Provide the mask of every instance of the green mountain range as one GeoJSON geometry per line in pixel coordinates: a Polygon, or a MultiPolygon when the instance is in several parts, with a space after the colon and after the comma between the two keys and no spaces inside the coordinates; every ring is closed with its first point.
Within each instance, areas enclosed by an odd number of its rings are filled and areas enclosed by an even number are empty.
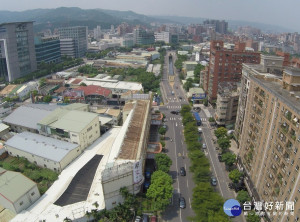
{"type": "MultiPolygon", "coordinates": [[[[148,16],[136,13],[132,11],[123,11],[100,9],[83,9],[75,7],[62,7],[54,9],[35,9],[18,12],[14,11],[0,11],[0,23],[22,21],[34,21],[34,28],[36,32],[48,28],[52,29],[60,27],[73,26],[87,26],[91,29],[99,25],[104,29],[109,29],[112,25],[116,26],[124,22],[134,25],[138,24],[148,26],[151,22],[182,24],[200,24],[206,19],[199,17],[191,17],[169,16],[148,16]]],[[[273,25],[243,21],[229,21],[229,28],[234,30],[239,26],[250,26],[262,29],[262,30],[266,31],[285,32],[293,30],[273,25]]]]}

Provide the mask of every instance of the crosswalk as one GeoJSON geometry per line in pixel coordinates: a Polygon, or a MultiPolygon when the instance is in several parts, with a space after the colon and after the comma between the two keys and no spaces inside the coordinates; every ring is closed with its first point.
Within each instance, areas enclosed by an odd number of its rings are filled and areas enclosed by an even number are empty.
{"type": "Polygon", "coordinates": [[[181,106],[167,106],[168,109],[181,109],[181,106]]]}
{"type": "MultiPolygon", "coordinates": [[[[182,117],[171,117],[169,118],[168,119],[168,120],[173,121],[178,120],[182,120],[182,117]]],[[[201,119],[202,122],[206,122],[207,120],[207,118],[201,118],[201,119]]]]}
{"type": "Polygon", "coordinates": [[[177,117],[179,118],[175,117],[171,117],[167,120],[171,121],[180,120],[182,120],[182,117],[177,117]]]}

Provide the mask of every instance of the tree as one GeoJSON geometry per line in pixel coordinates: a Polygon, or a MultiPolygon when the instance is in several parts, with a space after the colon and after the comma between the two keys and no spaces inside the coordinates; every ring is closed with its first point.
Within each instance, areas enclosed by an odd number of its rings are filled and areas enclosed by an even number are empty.
{"type": "Polygon", "coordinates": [[[222,161],[224,161],[226,165],[231,166],[236,162],[236,155],[229,152],[227,152],[223,154],[222,157],[222,161]]]}
{"type": "Polygon", "coordinates": [[[43,97],[43,102],[48,103],[52,101],[52,96],[51,95],[47,95],[43,97]]]}
{"type": "Polygon", "coordinates": [[[153,210],[157,212],[158,211],[164,211],[166,208],[170,203],[170,199],[172,198],[173,192],[172,180],[171,176],[166,173],[162,171],[158,170],[153,173],[151,179],[151,184],[147,191],[146,196],[148,199],[152,200],[152,202],[153,210]]]}
{"type": "Polygon", "coordinates": [[[255,211],[252,211],[248,212],[248,214],[246,218],[246,221],[249,222],[260,222],[261,220],[259,216],[259,215],[256,214],[255,211]]]}
{"type": "Polygon", "coordinates": [[[208,99],[206,97],[203,101],[204,106],[208,106],[208,99]]]}
{"type": "Polygon", "coordinates": [[[209,122],[215,122],[215,119],[212,117],[210,117],[209,120],[209,122]]]}
{"type": "Polygon", "coordinates": [[[160,127],[158,131],[160,133],[158,134],[165,135],[166,131],[167,131],[166,128],[162,127],[160,127]]]}
{"type": "Polygon", "coordinates": [[[217,141],[218,144],[221,149],[222,149],[223,153],[226,152],[231,145],[231,141],[226,137],[221,137],[223,138],[219,138],[217,141]]]}
{"type": "Polygon", "coordinates": [[[235,183],[237,183],[240,179],[240,177],[244,174],[237,169],[235,169],[233,170],[229,173],[229,178],[235,183]]]}
{"type": "Polygon", "coordinates": [[[45,84],[46,86],[46,78],[41,78],[39,81],[39,86],[40,88],[44,86],[45,84]]]}
{"type": "Polygon", "coordinates": [[[184,84],[183,87],[186,91],[190,91],[188,90],[193,87],[193,79],[189,78],[188,78],[184,84]]]}
{"type": "Polygon", "coordinates": [[[224,127],[220,127],[214,131],[215,136],[219,139],[220,138],[225,137],[227,134],[227,129],[224,127]]]}
{"type": "Polygon", "coordinates": [[[250,201],[251,199],[247,191],[241,190],[240,192],[239,190],[236,198],[241,204],[243,204],[247,201],[250,201]]]}
{"type": "Polygon", "coordinates": [[[188,105],[183,105],[181,110],[181,114],[186,113],[191,111],[191,107],[188,105]]]}
{"type": "Polygon", "coordinates": [[[172,165],[172,160],[165,154],[159,153],[155,155],[155,160],[158,170],[160,170],[166,173],[168,173],[171,165],[172,165]]]}
{"type": "Polygon", "coordinates": [[[81,85],[79,86],[88,86],[83,82],[79,84],[81,85]]]}

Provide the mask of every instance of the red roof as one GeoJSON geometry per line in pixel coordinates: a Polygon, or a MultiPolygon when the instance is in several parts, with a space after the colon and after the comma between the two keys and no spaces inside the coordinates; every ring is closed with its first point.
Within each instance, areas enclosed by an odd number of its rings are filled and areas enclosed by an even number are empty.
{"type": "Polygon", "coordinates": [[[72,84],[78,84],[83,80],[81,79],[76,79],[72,81],[72,84]]]}
{"type": "Polygon", "coordinates": [[[101,95],[105,97],[107,97],[111,94],[111,90],[109,90],[109,89],[98,86],[92,85],[88,85],[90,86],[81,86],[73,90],[77,90],[84,91],[84,95],[86,96],[91,95],[101,95]]]}

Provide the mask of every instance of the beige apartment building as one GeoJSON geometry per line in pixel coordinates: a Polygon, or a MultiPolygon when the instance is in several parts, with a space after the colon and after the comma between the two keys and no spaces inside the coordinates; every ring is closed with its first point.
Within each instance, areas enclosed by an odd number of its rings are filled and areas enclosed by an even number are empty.
{"type": "Polygon", "coordinates": [[[215,115],[214,117],[218,125],[224,125],[231,126],[232,127],[235,122],[237,113],[239,97],[239,93],[238,89],[237,84],[229,82],[219,83],[217,98],[215,115]]]}
{"type": "Polygon", "coordinates": [[[265,208],[265,212],[270,212],[269,219],[276,222],[298,221],[300,217],[300,176],[299,172],[300,162],[300,132],[299,128],[300,122],[300,69],[291,68],[283,70],[281,76],[276,70],[276,75],[269,73],[272,67],[266,69],[265,65],[262,63],[258,65],[250,64],[243,64],[241,92],[235,130],[235,134],[239,144],[239,148],[238,167],[246,173],[245,182],[250,194],[255,201],[272,202],[273,206],[272,210],[265,208]],[[282,203],[283,209],[275,210],[275,203],[282,203]],[[294,211],[288,210],[287,204],[293,205],[294,211]]]}

